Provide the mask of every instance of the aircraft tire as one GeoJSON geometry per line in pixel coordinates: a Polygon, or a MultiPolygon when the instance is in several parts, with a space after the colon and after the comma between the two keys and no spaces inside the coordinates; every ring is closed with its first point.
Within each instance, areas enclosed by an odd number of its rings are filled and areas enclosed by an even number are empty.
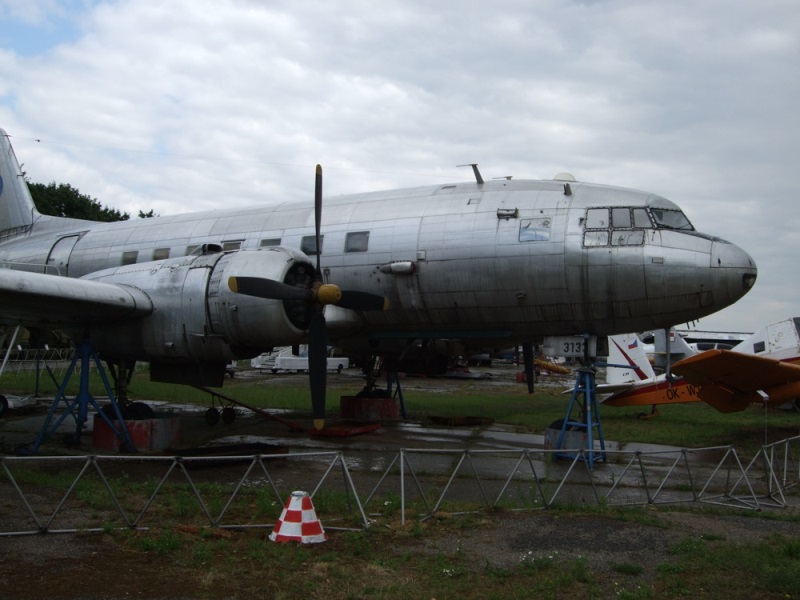
{"type": "Polygon", "coordinates": [[[339,364],[337,368],[337,373],[340,375],[343,369],[343,365],[341,364],[339,364]]]}
{"type": "Polygon", "coordinates": [[[9,407],[7,398],[4,395],[0,394],[0,418],[2,418],[7,412],[9,407]]]}
{"type": "Polygon", "coordinates": [[[219,410],[214,407],[211,407],[206,411],[205,416],[205,420],[208,426],[212,426],[216,425],[220,419],[220,414],[219,410]]]}
{"type": "Polygon", "coordinates": [[[225,424],[229,424],[233,423],[236,417],[236,412],[234,408],[229,406],[222,409],[221,414],[221,419],[225,424]]]}

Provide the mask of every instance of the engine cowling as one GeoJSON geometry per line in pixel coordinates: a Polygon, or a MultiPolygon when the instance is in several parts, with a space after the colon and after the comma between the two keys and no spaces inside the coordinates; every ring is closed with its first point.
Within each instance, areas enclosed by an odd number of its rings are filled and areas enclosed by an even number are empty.
{"type": "Polygon", "coordinates": [[[306,255],[290,248],[272,247],[264,250],[206,254],[123,266],[90,274],[86,278],[138,289],[147,294],[153,305],[153,312],[142,319],[95,327],[89,331],[94,347],[106,356],[159,363],[223,363],[234,359],[253,357],[275,346],[293,345],[301,342],[310,317],[308,304],[304,302],[272,300],[236,294],[229,289],[228,280],[231,276],[246,276],[277,280],[293,286],[308,288],[313,284],[314,267],[306,255]]]}

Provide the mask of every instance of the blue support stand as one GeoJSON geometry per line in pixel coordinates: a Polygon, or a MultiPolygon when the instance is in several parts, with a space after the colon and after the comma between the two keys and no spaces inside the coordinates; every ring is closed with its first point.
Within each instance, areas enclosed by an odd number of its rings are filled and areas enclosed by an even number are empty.
{"type": "Polygon", "coordinates": [[[562,423],[556,444],[556,449],[574,450],[572,453],[566,452],[558,453],[557,456],[575,458],[574,448],[564,448],[568,433],[572,433],[585,436],[584,459],[592,470],[596,461],[606,461],[604,437],[597,400],[594,369],[590,367],[583,367],[578,370],[578,376],[570,400],[565,418],[562,423]],[[580,415],[576,418],[572,417],[573,410],[577,405],[580,415]],[[600,451],[595,449],[595,439],[599,442],[600,451]]]}
{"type": "Polygon", "coordinates": [[[81,433],[88,419],[89,404],[93,407],[120,440],[122,450],[132,452],[136,451],[115,396],[110,385],[104,369],[89,341],[83,341],[76,349],[68,369],[60,385],[43,425],[32,446],[17,448],[18,454],[36,454],[41,445],[56,431],[69,416],[73,417],[76,425],[76,432],[70,440],[76,444],[80,442],[81,433]],[[106,391],[110,399],[116,419],[116,423],[102,410],[89,391],[89,374],[92,361],[95,363],[106,391]],[[79,361],[80,364],[79,394],[72,400],[66,399],[65,390],[79,361]],[[66,406],[66,410],[51,427],[51,423],[62,399],[66,406]]]}

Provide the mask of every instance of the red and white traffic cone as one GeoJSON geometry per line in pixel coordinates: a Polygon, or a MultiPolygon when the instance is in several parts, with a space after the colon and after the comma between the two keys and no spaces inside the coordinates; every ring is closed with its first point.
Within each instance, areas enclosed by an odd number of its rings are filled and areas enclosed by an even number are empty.
{"type": "Polygon", "coordinates": [[[307,544],[324,542],[327,536],[317,516],[311,499],[307,492],[301,491],[294,491],[289,498],[273,531],[268,538],[272,541],[279,542],[295,541],[307,544]]]}

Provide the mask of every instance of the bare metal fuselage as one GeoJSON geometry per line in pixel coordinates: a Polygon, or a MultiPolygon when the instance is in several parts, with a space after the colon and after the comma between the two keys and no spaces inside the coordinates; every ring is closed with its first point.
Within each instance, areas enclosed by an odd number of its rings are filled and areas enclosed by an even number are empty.
{"type": "MultiPolygon", "coordinates": [[[[573,182],[505,180],[326,198],[321,259],[325,279],[345,288],[385,295],[389,300],[388,311],[357,313],[329,306],[326,312],[332,339],[342,346],[365,346],[377,352],[417,338],[455,338],[485,346],[536,340],[546,335],[607,334],[654,329],[703,317],[734,303],[748,291],[755,279],[755,262],[737,246],[713,236],[652,225],[619,227],[588,222],[587,210],[620,208],[679,211],[678,206],[658,196],[633,190],[573,182]]],[[[106,324],[94,334],[100,346],[117,342],[150,319],[168,318],[171,335],[207,338],[198,342],[223,349],[230,345],[215,322],[220,311],[235,312],[236,327],[244,331],[263,328],[264,314],[278,302],[229,296],[222,285],[209,301],[209,283],[215,276],[176,279],[168,272],[180,269],[218,270],[220,256],[179,259],[201,244],[217,244],[252,255],[251,263],[274,252],[274,244],[299,250],[313,233],[314,213],[310,202],[216,211],[105,224],[40,216],[26,233],[0,241],[0,266],[112,282],[123,271],[125,285],[138,288],[153,298],[157,309],[141,322],[116,330],[106,324]]],[[[226,353],[232,357],[260,352],[274,340],[241,344],[226,353]]],[[[135,354],[147,354],[146,343],[129,343],[135,354]]]]}

